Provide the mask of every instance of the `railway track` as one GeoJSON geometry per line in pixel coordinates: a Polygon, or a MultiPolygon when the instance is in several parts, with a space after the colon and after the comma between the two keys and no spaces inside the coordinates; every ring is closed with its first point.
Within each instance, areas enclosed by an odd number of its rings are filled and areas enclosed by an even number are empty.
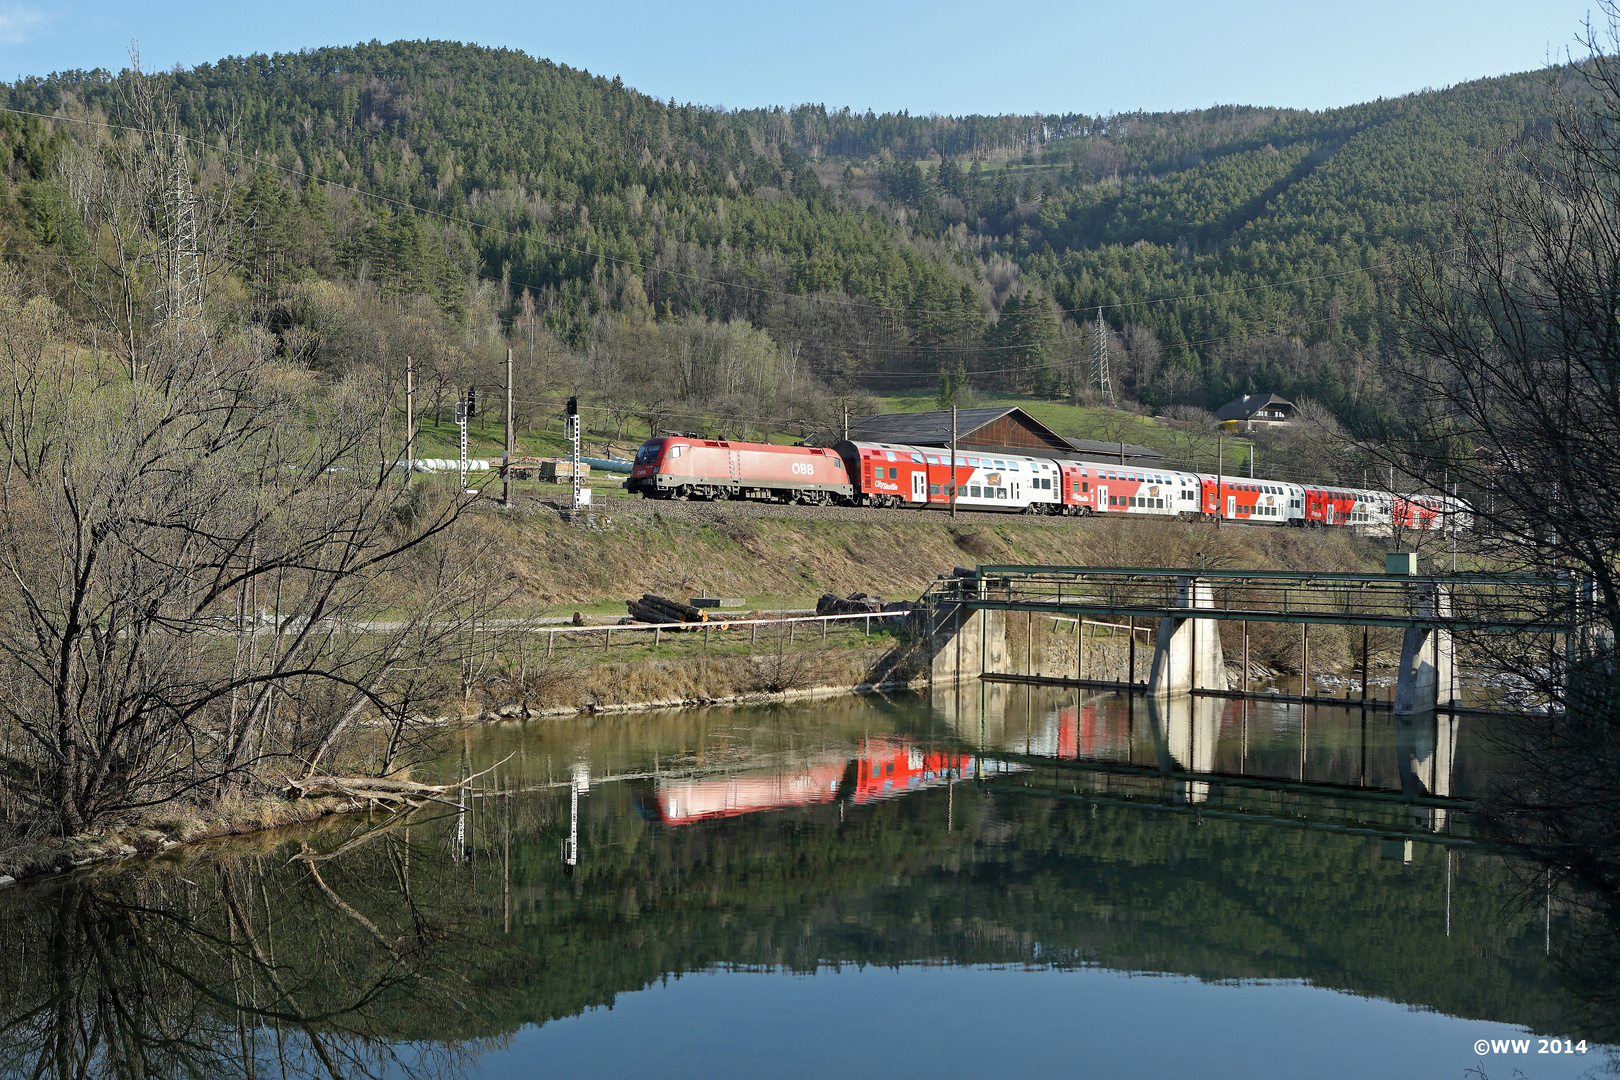
{"type": "MultiPolygon", "coordinates": [[[[964,510],[959,508],[954,520],[944,509],[902,509],[838,506],[809,506],[748,500],[694,501],[652,500],[634,496],[606,495],[598,488],[593,509],[616,521],[648,523],[657,520],[678,520],[705,523],[728,523],[744,520],[808,520],[865,523],[897,523],[923,521],[977,525],[1013,524],[1064,529],[1087,528],[1102,520],[1126,519],[1123,514],[1074,517],[964,510]]],[[[523,496],[520,508],[532,513],[566,514],[566,499],[547,496],[523,496]]],[[[1275,529],[1276,525],[1248,523],[1228,520],[1222,523],[1222,528],[1275,529]]],[[[1129,520],[1175,521],[1176,518],[1133,516],[1129,520]]]]}

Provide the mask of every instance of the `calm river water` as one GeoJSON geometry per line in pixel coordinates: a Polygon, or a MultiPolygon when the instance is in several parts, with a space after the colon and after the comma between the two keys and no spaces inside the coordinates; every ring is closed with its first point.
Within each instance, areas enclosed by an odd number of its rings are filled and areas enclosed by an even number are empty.
{"type": "Polygon", "coordinates": [[[634,715],[472,729],[434,766],[443,778],[474,777],[457,802],[394,819],[356,815],[300,830],[238,838],[0,891],[0,1076],[795,1077],[1567,1077],[1609,1074],[1612,1049],[1583,1038],[1569,971],[1580,950],[1558,901],[1538,893],[1533,876],[1476,840],[1466,801],[1501,767],[1480,719],[1397,723],[1385,712],[1201,700],[1169,709],[1115,695],[988,684],[945,695],[634,715]]]}

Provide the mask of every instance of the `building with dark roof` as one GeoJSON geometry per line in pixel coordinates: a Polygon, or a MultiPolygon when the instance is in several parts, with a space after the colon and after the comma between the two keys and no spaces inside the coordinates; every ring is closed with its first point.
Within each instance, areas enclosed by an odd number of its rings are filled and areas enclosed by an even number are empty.
{"type": "Polygon", "coordinates": [[[1215,420],[1222,422],[1239,422],[1251,427],[1256,424],[1269,425],[1278,425],[1291,423],[1298,418],[1298,411],[1293,402],[1270,393],[1245,395],[1228,403],[1214,413],[1215,420]]]}
{"type": "Polygon", "coordinates": [[[1074,451],[1070,456],[1081,460],[1143,465],[1147,466],[1163,459],[1163,454],[1145,446],[1124,442],[1115,442],[1081,439],[1067,439],[1074,451]]]}
{"type": "MultiPolygon", "coordinates": [[[[1163,455],[1146,447],[1128,443],[1068,439],[1052,431],[1019,407],[959,409],[956,414],[956,437],[958,450],[1011,451],[1033,456],[1145,464],[1160,460],[1163,455]]],[[[948,448],[952,431],[952,413],[948,410],[879,414],[850,419],[848,439],[859,441],[948,448]]]]}

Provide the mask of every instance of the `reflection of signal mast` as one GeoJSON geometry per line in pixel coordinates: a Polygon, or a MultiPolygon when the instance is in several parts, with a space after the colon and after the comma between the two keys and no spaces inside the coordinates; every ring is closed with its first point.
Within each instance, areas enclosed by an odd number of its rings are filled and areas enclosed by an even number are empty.
{"type": "Polygon", "coordinates": [[[578,825],[580,795],[589,789],[589,766],[580,762],[573,768],[573,781],[570,786],[570,834],[562,843],[561,857],[566,869],[570,872],[578,866],[579,856],[578,825]]]}
{"type": "Polygon", "coordinates": [[[458,790],[457,816],[452,857],[455,861],[460,862],[467,858],[470,853],[467,847],[467,788],[464,783],[458,790]]]}

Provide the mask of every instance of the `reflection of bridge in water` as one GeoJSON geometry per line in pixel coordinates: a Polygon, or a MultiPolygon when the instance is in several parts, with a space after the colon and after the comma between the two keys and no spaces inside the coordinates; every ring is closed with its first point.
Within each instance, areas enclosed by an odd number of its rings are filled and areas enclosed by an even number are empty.
{"type": "Polygon", "coordinates": [[[1366,709],[1189,696],[1132,696],[975,681],[934,692],[934,712],[980,757],[1025,767],[994,779],[997,785],[1062,797],[1155,806],[1163,809],[1352,832],[1394,840],[1413,839],[1446,844],[1474,844],[1466,813],[1475,807],[1471,795],[1492,765],[1475,740],[1459,755],[1460,738],[1474,721],[1443,712],[1396,717],[1366,709]]]}
{"type": "MultiPolygon", "coordinates": [[[[1573,660],[1589,620],[1590,589],[1570,577],[1465,574],[1419,577],[1412,553],[1391,553],[1384,574],[1018,565],[983,565],[937,582],[919,601],[926,614],[931,677],[935,686],[954,679],[1015,676],[1019,658],[1007,654],[1007,616],[1022,613],[1028,627],[1036,617],[1065,616],[1076,620],[1076,660],[1073,671],[1050,680],[1070,684],[1088,684],[1078,627],[1087,618],[1130,623],[1131,685],[1136,683],[1135,628],[1156,621],[1159,629],[1145,688],[1156,694],[1245,694],[1229,687],[1219,627],[1223,621],[1243,624],[1243,670],[1248,671],[1248,624],[1285,623],[1300,626],[1301,697],[1309,697],[1309,626],[1335,625],[1362,629],[1361,670],[1367,671],[1369,630],[1376,628],[1404,631],[1393,709],[1400,714],[1460,706],[1452,634],[1508,634],[1547,639],[1550,652],[1573,660]]],[[[1026,656],[1024,677],[1037,674],[1026,656]]]]}

